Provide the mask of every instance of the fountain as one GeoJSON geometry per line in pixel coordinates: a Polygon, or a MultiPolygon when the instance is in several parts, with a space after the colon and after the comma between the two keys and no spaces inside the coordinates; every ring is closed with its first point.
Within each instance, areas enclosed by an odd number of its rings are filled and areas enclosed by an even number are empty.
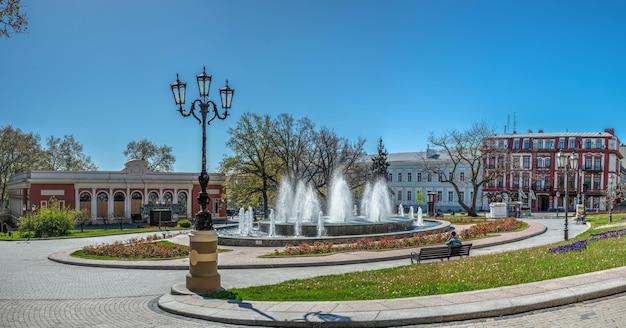
{"type": "Polygon", "coordinates": [[[450,223],[434,220],[422,221],[418,209],[418,224],[414,219],[412,207],[409,211],[409,218],[405,217],[402,206],[398,206],[399,216],[392,215],[391,199],[387,182],[380,180],[365,186],[359,207],[355,204],[349,187],[343,176],[336,175],[330,184],[327,207],[327,215],[325,215],[315,190],[301,181],[295,183],[284,178],[281,182],[275,210],[270,210],[269,218],[255,223],[252,209],[240,209],[239,226],[235,228],[218,228],[219,245],[244,246],[280,246],[305,242],[312,243],[318,241],[346,242],[365,237],[397,236],[397,238],[408,237],[419,231],[437,231],[446,229],[450,223]]]}

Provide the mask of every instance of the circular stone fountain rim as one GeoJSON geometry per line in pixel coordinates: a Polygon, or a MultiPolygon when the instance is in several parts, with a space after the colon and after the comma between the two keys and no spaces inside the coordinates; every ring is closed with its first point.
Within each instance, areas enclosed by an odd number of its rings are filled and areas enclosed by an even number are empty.
{"type": "Polygon", "coordinates": [[[275,237],[241,236],[227,236],[219,235],[219,230],[230,228],[237,225],[231,225],[215,228],[218,233],[218,244],[224,246],[264,247],[283,247],[289,245],[297,245],[303,243],[323,242],[344,243],[366,238],[394,237],[398,239],[412,236],[418,233],[434,233],[444,231],[448,231],[451,224],[449,221],[432,219],[424,219],[424,221],[432,221],[440,223],[435,226],[421,230],[401,231],[385,233],[361,235],[324,236],[320,237],[291,237],[287,238],[275,237]]]}

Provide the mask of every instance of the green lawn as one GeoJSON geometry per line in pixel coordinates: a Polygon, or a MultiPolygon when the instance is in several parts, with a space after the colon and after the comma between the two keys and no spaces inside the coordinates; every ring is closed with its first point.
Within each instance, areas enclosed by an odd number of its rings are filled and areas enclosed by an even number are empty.
{"type": "MultiPolygon", "coordinates": [[[[104,227],[96,229],[85,229],[82,233],[80,229],[70,230],[69,235],[49,238],[40,238],[43,239],[53,239],[72,238],[91,237],[122,234],[141,233],[147,232],[156,233],[160,233],[168,231],[173,231],[184,230],[186,229],[175,228],[171,228],[159,230],[158,227],[153,227],[126,229],[120,230],[119,226],[109,225],[109,229],[104,229],[104,227]]],[[[18,231],[13,231],[11,236],[7,233],[0,233],[0,240],[27,240],[27,233],[22,234],[18,231]]],[[[31,240],[36,240],[39,238],[31,238],[31,240]]]]}
{"type": "Polygon", "coordinates": [[[619,267],[626,266],[626,257],[624,253],[626,246],[626,238],[611,238],[589,242],[584,250],[557,253],[549,252],[549,248],[588,239],[591,234],[611,230],[626,229],[626,222],[617,220],[617,226],[605,226],[608,222],[608,215],[587,217],[594,228],[569,241],[527,249],[482,256],[472,256],[458,260],[423,263],[380,270],[323,276],[307,279],[292,280],[270,286],[259,286],[229,290],[225,293],[217,294],[207,294],[208,297],[221,297],[265,301],[336,301],[402,298],[477,290],[533,282],[619,267]]]}

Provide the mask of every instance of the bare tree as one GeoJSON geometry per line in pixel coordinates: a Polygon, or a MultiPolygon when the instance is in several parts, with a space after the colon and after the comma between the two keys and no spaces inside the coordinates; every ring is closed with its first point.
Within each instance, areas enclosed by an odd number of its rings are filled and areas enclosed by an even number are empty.
{"type": "Polygon", "coordinates": [[[502,175],[507,166],[503,163],[499,166],[484,168],[488,158],[494,157],[499,158],[506,162],[506,149],[500,148],[496,145],[485,141],[490,136],[494,134],[494,129],[488,127],[485,122],[474,123],[469,129],[462,131],[445,131],[439,136],[431,132],[427,141],[446,156],[441,160],[433,160],[427,156],[423,159],[425,170],[439,176],[441,182],[448,183],[453,186],[459,200],[459,205],[467,211],[470,216],[477,216],[476,211],[478,192],[483,185],[502,175]],[[463,186],[469,186],[473,192],[469,203],[466,203],[460,195],[463,186]],[[460,172],[465,170],[469,173],[461,178],[460,172]]]}
{"type": "Polygon", "coordinates": [[[25,13],[21,9],[20,0],[0,0],[0,37],[4,37],[8,38],[12,34],[22,33],[26,31],[27,27],[27,18],[25,13]]]}

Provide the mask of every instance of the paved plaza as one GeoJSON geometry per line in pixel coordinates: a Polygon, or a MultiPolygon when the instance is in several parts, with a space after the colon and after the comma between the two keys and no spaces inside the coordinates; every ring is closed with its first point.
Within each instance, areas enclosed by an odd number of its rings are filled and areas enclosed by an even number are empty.
{"type": "MultiPolygon", "coordinates": [[[[16,241],[0,242],[0,327],[242,327],[238,325],[204,320],[168,313],[159,308],[158,302],[184,306],[181,312],[191,313],[207,305],[210,300],[196,300],[195,304],[185,306],[185,300],[174,300],[170,292],[173,286],[184,285],[186,260],[160,262],[147,269],[138,269],[72,265],[51,261],[49,257],[63,259],[68,252],[85,246],[133,237],[138,235],[95,237],[58,240],[16,241]]],[[[262,252],[267,250],[239,248],[234,251],[220,254],[220,272],[224,287],[241,287],[274,283],[290,279],[337,273],[383,268],[410,264],[408,256],[399,259],[387,252],[387,257],[364,263],[355,260],[370,255],[363,252],[342,255],[341,261],[354,264],[318,263],[314,260],[307,264],[293,262],[286,266],[273,268],[263,266],[254,256],[255,252],[262,252]]],[[[622,292],[615,295],[512,315],[424,325],[430,327],[618,327],[626,321],[626,293],[622,292]]],[[[563,218],[539,218],[527,219],[535,227],[546,227],[536,231],[538,235],[519,241],[487,244],[472,250],[472,256],[550,243],[563,239],[563,218]]],[[[608,288],[602,279],[610,274],[624,277],[624,268],[609,274],[568,279],[591,282],[580,285],[587,293],[608,288]]],[[[307,311],[316,322],[330,327],[343,324],[337,314],[309,308],[307,311]]],[[[250,319],[246,326],[257,316],[271,317],[273,313],[254,303],[243,303],[237,305],[242,313],[250,319]]],[[[570,224],[570,237],[585,231],[585,225],[570,224]]],[[[405,305],[406,311],[396,313],[396,317],[411,315],[413,307],[405,305]]],[[[612,285],[626,285],[619,278],[609,280],[612,285]]],[[[368,326],[368,322],[355,321],[352,326],[368,326]]],[[[456,304],[455,308],[467,309],[469,303],[456,304]]],[[[299,318],[300,325],[309,318],[299,318]]],[[[288,302],[283,308],[294,307],[288,302]]]]}

